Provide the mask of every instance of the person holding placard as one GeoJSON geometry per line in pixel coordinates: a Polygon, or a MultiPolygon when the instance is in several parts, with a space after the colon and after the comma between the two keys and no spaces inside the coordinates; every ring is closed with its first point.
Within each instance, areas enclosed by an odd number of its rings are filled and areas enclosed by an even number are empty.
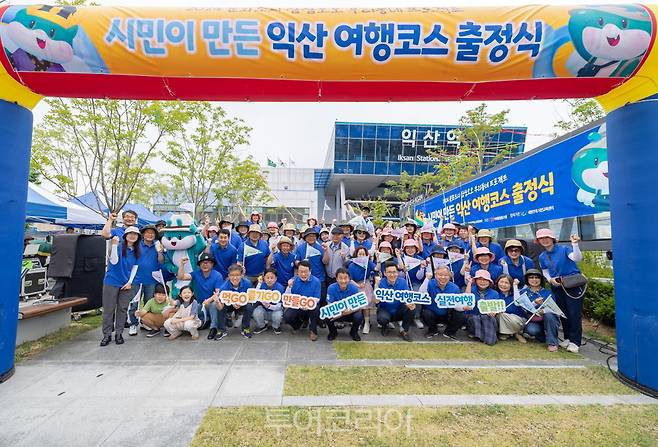
{"type": "MultiPolygon", "coordinates": [[[[553,352],[558,351],[558,331],[560,324],[560,319],[556,314],[540,310],[531,319],[527,324],[524,332],[540,341],[546,343],[548,351],[553,352]]],[[[521,290],[515,289],[515,298],[517,293],[520,296],[525,294],[534,305],[538,308],[547,298],[551,296],[550,292],[544,288],[544,276],[538,269],[531,269],[526,272],[525,279],[526,286],[521,290]]]]}
{"type": "MultiPolygon", "coordinates": [[[[198,307],[199,312],[198,316],[202,324],[201,328],[203,329],[213,325],[204,309],[208,307],[212,300],[212,296],[216,293],[223,282],[221,274],[214,269],[215,258],[210,254],[204,252],[199,255],[197,260],[197,264],[199,268],[194,270],[190,273],[186,273],[186,265],[190,260],[186,257],[182,258],[179,267],[177,277],[179,280],[190,281],[196,298],[202,305],[198,307]]],[[[211,334],[217,333],[211,329],[208,339],[212,339],[211,334]]]]}
{"type": "MultiPolygon", "coordinates": [[[[277,303],[261,302],[256,303],[253,313],[253,318],[256,324],[254,331],[255,334],[259,334],[267,330],[266,320],[270,321],[272,326],[273,332],[278,335],[281,333],[280,325],[283,317],[283,309],[281,301],[277,303]]],[[[268,268],[263,275],[263,279],[258,288],[262,290],[274,290],[280,292],[281,294],[285,293],[285,288],[278,282],[276,269],[268,268]]]]}
{"type": "Polygon", "coordinates": [[[522,334],[525,326],[525,322],[527,317],[526,312],[523,308],[516,305],[514,299],[514,287],[518,288],[520,281],[507,274],[502,274],[495,282],[499,295],[499,299],[505,300],[506,308],[505,312],[497,313],[500,337],[501,340],[505,340],[512,334],[520,343],[527,343],[522,334]]]}
{"type": "MultiPolygon", "coordinates": [[[[404,271],[411,290],[418,291],[424,280],[425,276],[425,270],[427,263],[419,253],[418,242],[414,239],[406,239],[403,244],[403,252],[398,264],[404,271]]],[[[418,329],[423,329],[424,325],[420,319],[421,315],[421,306],[415,306],[414,315],[414,321],[418,329]]]]}
{"type": "Polygon", "coordinates": [[[267,260],[266,265],[268,269],[273,268],[277,273],[277,282],[285,288],[288,282],[294,275],[294,268],[297,260],[296,256],[292,251],[294,247],[294,242],[288,236],[282,236],[278,239],[277,246],[277,252],[271,253],[267,260]]]}
{"type": "MultiPolygon", "coordinates": [[[[227,291],[231,292],[246,293],[248,289],[252,287],[251,281],[243,277],[243,268],[238,264],[232,264],[228,270],[228,279],[221,284],[217,293],[213,294],[208,305],[211,318],[211,328],[217,328],[213,340],[220,340],[228,335],[226,328],[227,324],[227,320],[234,312],[236,319],[242,315],[242,324],[241,335],[246,338],[252,338],[252,332],[250,328],[250,324],[253,311],[253,306],[250,302],[244,305],[223,303],[220,298],[221,292],[227,291]]],[[[211,339],[210,334],[207,338],[211,339]]]]}
{"type": "MultiPolygon", "coordinates": [[[[288,285],[291,293],[293,294],[320,299],[321,291],[321,284],[318,278],[311,274],[311,263],[307,260],[303,260],[298,263],[296,276],[290,280],[288,285]]],[[[309,320],[309,337],[311,341],[316,341],[318,337],[318,333],[317,329],[320,310],[320,306],[316,306],[313,310],[309,310],[289,308],[284,309],[284,321],[292,327],[294,332],[300,329],[305,320],[309,320]]]]}
{"type": "MultiPolygon", "coordinates": [[[[360,292],[360,288],[353,282],[349,271],[344,268],[339,268],[336,273],[336,282],[328,287],[327,292],[327,304],[329,304],[343,300],[360,292]]],[[[351,323],[350,337],[355,341],[361,341],[359,334],[359,329],[364,321],[364,316],[360,309],[353,312],[344,311],[340,317],[326,320],[329,331],[327,338],[331,342],[337,337],[337,329],[335,323],[338,321],[351,323]]],[[[362,250],[365,252],[365,248],[361,247],[357,251],[357,253],[362,250]]]]}
{"type": "Polygon", "coordinates": [[[242,265],[245,269],[245,278],[251,282],[252,286],[256,286],[259,276],[261,276],[265,270],[266,264],[266,259],[270,254],[269,244],[261,239],[262,233],[261,227],[257,224],[252,224],[249,228],[247,239],[243,243],[237,251],[236,260],[238,264],[242,265]]]}
{"type": "MultiPolygon", "coordinates": [[[[460,294],[461,290],[457,285],[450,281],[451,277],[451,272],[448,266],[440,266],[434,269],[434,274],[429,282],[427,291],[432,299],[432,304],[423,307],[422,314],[423,322],[429,328],[425,334],[426,338],[431,338],[439,334],[437,324],[441,323],[446,325],[443,335],[447,338],[454,339],[458,330],[464,325],[466,318],[462,308],[439,308],[435,300],[437,294],[460,294]]],[[[432,273],[428,272],[428,277],[432,273]]]]}
{"type": "Polygon", "coordinates": [[[509,239],[505,245],[505,251],[506,255],[499,260],[499,265],[502,267],[503,273],[510,275],[514,279],[518,279],[522,288],[524,285],[524,276],[527,270],[530,269],[535,268],[534,263],[531,258],[524,256],[524,248],[521,242],[514,239],[509,239]]]}
{"type": "Polygon", "coordinates": [[[492,281],[495,281],[503,272],[502,268],[498,265],[493,263],[496,258],[495,254],[486,247],[478,247],[473,255],[474,261],[472,265],[466,263],[465,266],[470,266],[470,273],[473,277],[478,270],[486,270],[490,275],[492,281]]]}
{"type": "Polygon", "coordinates": [[[469,337],[476,338],[489,345],[493,345],[497,343],[498,322],[495,313],[482,314],[479,309],[478,305],[479,301],[488,300],[499,300],[499,293],[493,287],[493,282],[491,276],[487,270],[478,270],[475,274],[472,279],[468,278],[465,293],[474,293],[476,300],[476,306],[467,312],[467,330],[469,337]],[[475,282],[475,287],[472,286],[475,282]]]}
{"type": "Polygon", "coordinates": [[[556,236],[549,228],[536,230],[536,240],[544,250],[539,256],[539,262],[545,278],[549,281],[555,301],[567,318],[561,319],[565,340],[559,345],[571,352],[577,353],[582,340],[582,321],[583,299],[587,286],[587,280],[581,273],[576,263],[582,261],[582,255],[578,243],[580,239],[575,233],[570,236],[570,246],[558,245],[556,236]],[[572,284],[574,278],[581,285],[565,286],[567,277],[572,284]]]}
{"type": "Polygon", "coordinates": [[[206,252],[211,253],[215,259],[214,268],[223,278],[226,278],[228,274],[228,267],[237,261],[237,248],[230,244],[231,234],[230,230],[222,228],[219,232],[216,241],[209,246],[206,250],[206,252]]]}
{"type": "Polygon", "coordinates": [[[354,255],[348,265],[347,269],[352,280],[358,287],[360,291],[364,292],[368,298],[368,307],[363,310],[364,323],[363,334],[369,334],[371,323],[374,324],[371,320],[371,309],[376,309],[372,285],[372,280],[375,274],[375,264],[369,258],[368,252],[364,246],[360,246],[355,250],[354,255]]]}
{"type": "MultiPolygon", "coordinates": [[[[378,302],[377,321],[381,328],[381,332],[382,336],[386,336],[388,331],[388,324],[391,322],[402,321],[402,328],[399,333],[403,340],[410,342],[413,341],[409,333],[409,330],[413,320],[415,304],[404,304],[400,301],[395,300],[391,302],[378,302]]],[[[397,290],[411,290],[406,280],[399,276],[397,265],[390,261],[385,264],[384,274],[384,278],[376,278],[375,288],[397,290]]]]}

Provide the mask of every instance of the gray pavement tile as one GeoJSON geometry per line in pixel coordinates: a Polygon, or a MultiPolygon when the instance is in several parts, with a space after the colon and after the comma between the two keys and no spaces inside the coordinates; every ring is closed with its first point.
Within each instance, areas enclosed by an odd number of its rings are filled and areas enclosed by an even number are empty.
{"type": "Polygon", "coordinates": [[[160,382],[165,379],[168,373],[173,369],[173,365],[164,365],[160,366],[150,365],[143,365],[135,366],[123,365],[123,366],[102,371],[103,375],[95,386],[86,390],[84,394],[94,397],[111,397],[121,396],[125,398],[134,397],[145,397],[151,395],[152,392],[158,388],[160,382]]]}
{"type": "Polygon", "coordinates": [[[611,405],[624,404],[624,401],[615,395],[554,395],[552,396],[559,404],[566,405],[611,405]]]}
{"type": "Polygon", "coordinates": [[[416,395],[417,398],[422,406],[451,406],[474,405],[492,405],[493,403],[489,399],[490,396],[478,395],[416,395]]]}
{"type": "Polygon", "coordinates": [[[285,341],[263,341],[254,343],[250,340],[244,344],[235,361],[252,361],[285,362],[288,348],[288,343],[285,341]]]}
{"type": "Polygon", "coordinates": [[[285,406],[351,406],[351,396],[347,395],[328,395],[326,396],[284,396],[282,400],[282,405],[285,406]]]}
{"type": "Polygon", "coordinates": [[[226,374],[229,369],[229,365],[198,364],[194,365],[176,364],[166,374],[162,379],[158,381],[154,394],[158,396],[175,398],[184,394],[185,397],[202,397],[206,396],[212,398],[219,388],[226,374]],[[181,389],[186,390],[181,394],[181,389]]]}
{"type": "Polygon", "coordinates": [[[352,406],[420,406],[421,403],[417,396],[407,395],[350,395],[350,402],[352,406]]]}
{"type": "Polygon", "coordinates": [[[99,374],[110,373],[117,373],[122,370],[119,366],[95,365],[61,365],[56,371],[52,371],[39,380],[21,390],[21,397],[54,397],[61,395],[67,397],[74,397],[83,395],[98,386],[103,380],[103,374],[99,378],[99,374]]]}
{"type": "Polygon", "coordinates": [[[239,397],[259,395],[268,396],[282,396],[285,377],[285,365],[270,365],[266,364],[254,365],[246,365],[234,364],[230,369],[225,377],[217,394],[220,397],[239,397]]]}
{"type": "Polygon", "coordinates": [[[210,405],[216,407],[229,407],[252,406],[281,406],[282,399],[280,395],[257,395],[247,395],[243,396],[233,395],[217,395],[210,405]]]}

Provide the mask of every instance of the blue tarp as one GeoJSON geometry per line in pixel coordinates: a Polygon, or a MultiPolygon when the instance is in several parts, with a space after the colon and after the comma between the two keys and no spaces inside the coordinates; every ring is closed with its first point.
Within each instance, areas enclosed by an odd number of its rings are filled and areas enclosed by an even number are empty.
{"type": "Polygon", "coordinates": [[[28,184],[28,191],[26,211],[26,215],[28,219],[50,221],[54,219],[66,219],[67,215],[67,208],[50,200],[36,187],[32,184],[28,184]]]}
{"type": "MultiPolygon", "coordinates": [[[[154,214],[147,208],[144,205],[128,203],[123,207],[123,211],[130,210],[135,211],[138,215],[138,226],[142,226],[156,223],[161,218],[154,214]]],[[[107,215],[109,210],[105,202],[101,197],[99,201],[93,192],[89,192],[70,201],[102,212],[107,215]],[[100,200],[100,208],[99,206],[99,202],[100,200]]]]}

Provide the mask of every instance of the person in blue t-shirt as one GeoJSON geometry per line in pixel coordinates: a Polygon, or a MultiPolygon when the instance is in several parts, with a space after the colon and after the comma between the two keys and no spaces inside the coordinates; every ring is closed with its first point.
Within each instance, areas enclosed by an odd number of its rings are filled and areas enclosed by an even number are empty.
{"type": "MultiPolygon", "coordinates": [[[[383,337],[387,335],[389,322],[402,321],[402,329],[399,334],[404,340],[409,342],[413,341],[409,333],[410,327],[413,321],[415,304],[403,304],[401,301],[395,300],[391,302],[380,302],[376,299],[374,300],[378,303],[377,318],[378,323],[381,327],[381,333],[383,337]]],[[[390,261],[385,264],[384,273],[384,278],[376,278],[375,283],[375,288],[398,290],[411,290],[406,280],[398,275],[398,268],[396,264],[390,261]]]]}
{"type": "MultiPolygon", "coordinates": [[[[336,282],[328,287],[327,292],[327,304],[329,304],[343,300],[360,292],[360,289],[351,281],[352,279],[347,269],[341,267],[336,272],[336,282]]],[[[350,312],[344,311],[340,317],[326,320],[329,331],[327,338],[330,342],[337,337],[337,329],[335,323],[336,321],[345,322],[351,322],[350,337],[355,341],[361,341],[359,334],[359,330],[364,320],[363,314],[361,310],[350,312]]]]}
{"type": "MultiPolygon", "coordinates": [[[[234,312],[236,320],[242,314],[242,322],[241,335],[248,339],[252,337],[252,332],[250,326],[254,306],[250,302],[242,306],[238,304],[231,305],[222,303],[220,296],[221,292],[225,291],[241,293],[246,293],[249,288],[252,288],[252,283],[243,276],[243,267],[238,264],[233,264],[228,269],[228,278],[219,286],[218,291],[211,296],[209,300],[206,300],[211,320],[211,328],[216,328],[217,332],[213,339],[220,340],[228,335],[227,328],[227,320],[234,312]]],[[[208,339],[212,339],[209,334],[208,339]]]]}
{"type": "Polygon", "coordinates": [[[138,270],[134,285],[136,291],[141,287],[142,293],[141,304],[138,302],[131,302],[128,312],[128,319],[130,323],[129,334],[131,336],[137,335],[138,319],[135,314],[135,311],[153,297],[156,284],[158,283],[152,273],[160,270],[164,261],[163,248],[157,240],[157,228],[153,225],[147,225],[140,230],[142,237],[140,244],[140,255],[138,263],[138,270]]]}
{"type": "Polygon", "coordinates": [[[303,260],[298,263],[296,276],[289,280],[288,286],[291,294],[314,298],[318,298],[318,302],[314,309],[310,310],[305,309],[285,308],[284,313],[284,321],[292,327],[293,331],[299,330],[303,324],[305,320],[309,320],[309,337],[311,341],[316,341],[318,337],[317,326],[321,307],[319,303],[321,291],[321,285],[319,280],[311,274],[311,263],[307,260],[303,260]]]}
{"type": "MultiPolygon", "coordinates": [[[[207,308],[212,300],[212,296],[216,293],[223,282],[223,278],[220,273],[214,270],[214,266],[215,260],[213,256],[204,252],[199,255],[197,261],[198,269],[194,270],[190,273],[186,273],[185,268],[186,263],[190,262],[188,258],[182,258],[179,267],[177,278],[183,281],[190,281],[196,300],[204,306],[198,306],[198,316],[202,323],[200,329],[204,329],[210,326],[216,330],[217,326],[212,324],[207,312],[207,308]]],[[[208,336],[211,340],[217,332],[211,330],[213,337],[208,336]]]]}
{"type": "Polygon", "coordinates": [[[420,255],[425,259],[431,255],[433,249],[439,245],[435,241],[435,227],[431,224],[427,224],[420,229],[421,246],[422,248],[420,255]]]}
{"type": "Polygon", "coordinates": [[[561,284],[561,278],[567,276],[581,273],[576,263],[582,261],[582,255],[578,243],[580,239],[575,233],[570,236],[571,246],[557,245],[555,234],[549,229],[539,229],[536,233],[536,241],[545,250],[539,256],[539,263],[545,278],[549,281],[554,299],[567,318],[562,320],[562,324],[565,340],[559,345],[571,352],[577,353],[582,340],[582,324],[583,296],[587,286],[583,286],[565,290],[561,284]]]}
{"type": "Polygon", "coordinates": [[[259,277],[264,273],[266,266],[266,260],[270,253],[269,243],[261,239],[262,231],[259,225],[254,224],[249,227],[248,237],[243,243],[237,251],[236,259],[237,263],[244,266],[245,270],[245,278],[251,282],[255,288],[259,277]]]}
{"type": "Polygon", "coordinates": [[[495,300],[499,299],[499,294],[493,287],[493,281],[490,274],[487,270],[478,270],[473,277],[467,279],[466,293],[473,293],[475,296],[475,308],[466,311],[467,318],[466,325],[469,338],[476,338],[489,345],[497,344],[498,323],[495,313],[484,314],[480,313],[477,303],[484,300],[495,300]]]}
{"type": "Polygon", "coordinates": [[[369,256],[373,255],[375,250],[371,238],[372,235],[364,225],[358,225],[353,232],[353,238],[350,245],[350,256],[354,256],[355,250],[360,247],[364,247],[368,253],[369,256]]]}
{"type": "Polygon", "coordinates": [[[228,267],[237,261],[237,250],[230,242],[231,234],[230,230],[222,228],[219,232],[216,241],[210,245],[210,247],[205,251],[212,254],[215,260],[214,269],[221,274],[223,278],[226,278],[228,274],[228,267]]]}
{"type": "MultiPolygon", "coordinates": [[[[410,288],[415,291],[418,291],[425,278],[425,270],[427,263],[420,254],[418,245],[415,239],[411,238],[404,241],[403,246],[403,252],[399,260],[398,264],[405,273],[407,280],[410,284],[410,288]]],[[[421,319],[422,305],[416,305],[414,312],[414,320],[415,324],[418,329],[424,329],[421,319]]]]}
{"type": "Polygon", "coordinates": [[[451,262],[449,266],[452,274],[452,281],[463,291],[466,285],[464,275],[461,271],[465,261],[464,256],[464,248],[458,243],[452,243],[447,246],[448,257],[451,262]]]}
{"type": "Polygon", "coordinates": [[[450,223],[446,223],[443,227],[440,232],[440,238],[437,245],[443,246],[446,250],[449,245],[453,244],[466,248],[463,240],[456,236],[458,229],[454,224],[450,223]]]}
{"type": "Polygon", "coordinates": [[[136,226],[126,228],[122,238],[115,235],[112,239],[112,245],[110,257],[103,283],[102,303],[103,307],[103,319],[102,328],[103,336],[100,346],[107,346],[110,342],[114,330],[116,344],[124,344],[122,335],[127,319],[127,312],[129,304],[137,292],[133,287],[133,283],[137,274],[140,251],[141,234],[136,226]]]}
{"type": "Polygon", "coordinates": [[[294,244],[293,240],[286,236],[280,236],[278,240],[275,252],[271,253],[267,260],[266,267],[275,269],[277,274],[276,276],[277,282],[285,288],[287,286],[288,282],[294,275],[294,270],[297,259],[296,255],[293,252],[294,244]]]}
{"type": "Polygon", "coordinates": [[[295,251],[295,255],[298,262],[302,260],[308,260],[311,266],[311,274],[319,280],[321,285],[321,289],[320,296],[321,300],[319,304],[321,308],[326,302],[326,275],[325,266],[323,262],[324,248],[316,241],[320,233],[309,227],[302,235],[303,242],[299,243],[295,251]]]}
{"type": "Polygon", "coordinates": [[[104,226],[101,231],[101,235],[106,239],[112,238],[116,236],[122,238],[126,229],[132,226],[137,226],[137,222],[138,216],[136,212],[132,210],[126,210],[122,212],[123,227],[113,227],[114,224],[117,218],[117,213],[110,213],[104,226]]]}
{"type": "MultiPolygon", "coordinates": [[[[254,334],[259,334],[267,330],[266,320],[270,320],[273,331],[278,336],[281,332],[280,325],[283,318],[283,312],[282,301],[277,302],[279,303],[257,302],[253,312],[253,316],[256,326],[254,330],[254,334]]],[[[278,291],[282,296],[285,292],[285,287],[278,282],[277,275],[277,271],[273,268],[268,268],[263,275],[263,280],[257,288],[263,290],[278,291]]]]}
{"type": "MultiPolygon", "coordinates": [[[[432,304],[423,307],[422,316],[423,322],[428,328],[426,334],[426,338],[431,338],[439,334],[437,324],[441,323],[446,325],[443,335],[447,338],[454,339],[458,330],[463,326],[466,319],[463,309],[443,308],[438,308],[435,298],[438,294],[460,294],[461,290],[456,284],[450,281],[451,277],[451,272],[448,266],[440,266],[434,269],[434,276],[429,280],[427,292],[432,299],[432,304]]],[[[429,272],[428,276],[432,275],[429,272]]]]}
{"type": "Polygon", "coordinates": [[[470,268],[470,275],[474,276],[478,270],[486,270],[490,275],[493,282],[503,273],[503,269],[498,265],[494,263],[495,255],[487,247],[478,247],[473,255],[474,262],[470,268]]]}
{"type": "MultiPolygon", "coordinates": [[[[556,314],[540,310],[525,327],[525,331],[529,336],[534,337],[539,341],[547,343],[548,352],[554,352],[558,350],[558,330],[560,326],[560,319],[556,314]]],[[[540,271],[536,269],[531,269],[526,272],[525,279],[526,287],[519,291],[517,286],[514,290],[515,297],[525,294],[537,309],[551,294],[544,286],[545,279],[540,271]]]]}
{"type": "Polygon", "coordinates": [[[505,300],[506,308],[505,312],[497,313],[499,329],[500,339],[505,340],[512,334],[520,343],[527,343],[523,335],[526,318],[527,320],[526,312],[523,308],[515,304],[513,286],[518,288],[520,281],[507,274],[503,274],[498,277],[495,284],[499,294],[499,299],[505,300]]]}
{"type": "Polygon", "coordinates": [[[535,268],[534,263],[529,257],[524,256],[524,248],[521,242],[514,239],[509,239],[505,245],[505,251],[506,255],[497,261],[502,268],[503,273],[510,275],[514,279],[519,279],[520,287],[524,287],[524,277],[527,270],[530,269],[535,268]]]}
{"type": "Polygon", "coordinates": [[[492,259],[492,263],[495,261],[497,264],[497,260],[501,259],[504,255],[502,248],[498,243],[493,242],[493,235],[491,231],[487,229],[483,229],[478,231],[476,235],[472,235],[470,240],[471,248],[471,255],[474,257],[477,248],[485,247],[495,255],[492,259]]]}

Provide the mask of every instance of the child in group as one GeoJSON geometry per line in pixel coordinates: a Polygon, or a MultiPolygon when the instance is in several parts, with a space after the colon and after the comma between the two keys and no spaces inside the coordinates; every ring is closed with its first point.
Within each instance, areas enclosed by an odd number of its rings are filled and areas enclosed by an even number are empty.
{"type": "Polygon", "coordinates": [[[513,285],[518,286],[519,282],[518,279],[514,278],[507,274],[502,274],[496,281],[496,287],[499,293],[499,299],[505,300],[506,306],[506,311],[501,313],[497,314],[498,323],[499,327],[500,339],[505,340],[512,334],[520,343],[526,343],[526,339],[522,336],[526,319],[526,313],[523,308],[517,306],[514,302],[514,298],[513,285]]]}
{"type": "MultiPolygon", "coordinates": [[[[259,334],[267,330],[266,320],[270,321],[272,326],[273,332],[277,335],[281,334],[281,329],[280,327],[283,316],[283,310],[282,303],[280,300],[278,303],[258,302],[253,312],[253,318],[256,324],[254,334],[259,334]]],[[[279,283],[277,279],[277,271],[272,268],[268,268],[265,272],[258,288],[264,290],[275,290],[283,294],[285,290],[284,286],[279,283]]]]}
{"type": "Polygon", "coordinates": [[[498,322],[495,314],[481,314],[478,309],[477,305],[478,301],[487,300],[499,299],[499,294],[493,287],[493,282],[488,271],[484,270],[478,270],[475,274],[472,279],[468,278],[465,292],[474,294],[476,299],[475,303],[475,307],[467,312],[467,330],[469,337],[479,339],[486,344],[493,345],[497,343],[498,322]],[[474,281],[476,287],[471,287],[474,281]]]}
{"type": "Polygon", "coordinates": [[[135,315],[141,319],[142,324],[146,325],[151,330],[145,335],[150,338],[160,334],[164,328],[165,316],[163,312],[167,306],[174,304],[174,301],[168,298],[167,290],[163,284],[156,284],[153,298],[149,299],[143,307],[135,312],[135,315]]]}
{"type": "MultiPolygon", "coordinates": [[[[553,352],[558,351],[558,329],[560,326],[560,319],[556,314],[547,312],[539,311],[526,326],[525,332],[540,341],[546,342],[548,351],[553,352]]],[[[544,288],[544,277],[541,271],[534,269],[528,269],[525,275],[525,279],[526,287],[518,291],[518,285],[514,283],[514,295],[517,297],[525,293],[533,304],[537,307],[541,305],[547,298],[551,296],[551,292],[544,288]]]]}
{"type": "Polygon", "coordinates": [[[193,291],[190,286],[184,286],[179,292],[178,309],[175,314],[164,322],[164,326],[170,334],[169,340],[173,340],[179,337],[185,331],[189,332],[193,340],[197,340],[199,337],[198,328],[201,324],[198,314],[198,302],[195,300],[193,291]]]}
{"type": "Polygon", "coordinates": [[[369,334],[371,323],[371,310],[375,308],[374,295],[371,282],[375,274],[375,264],[369,258],[368,250],[362,245],[355,249],[353,258],[349,263],[347,269],[351,279],[357,286],[359,290],[364,292],[368,298],[368,307],[363,310],[364,323],[363,334],[369,334]]]}

